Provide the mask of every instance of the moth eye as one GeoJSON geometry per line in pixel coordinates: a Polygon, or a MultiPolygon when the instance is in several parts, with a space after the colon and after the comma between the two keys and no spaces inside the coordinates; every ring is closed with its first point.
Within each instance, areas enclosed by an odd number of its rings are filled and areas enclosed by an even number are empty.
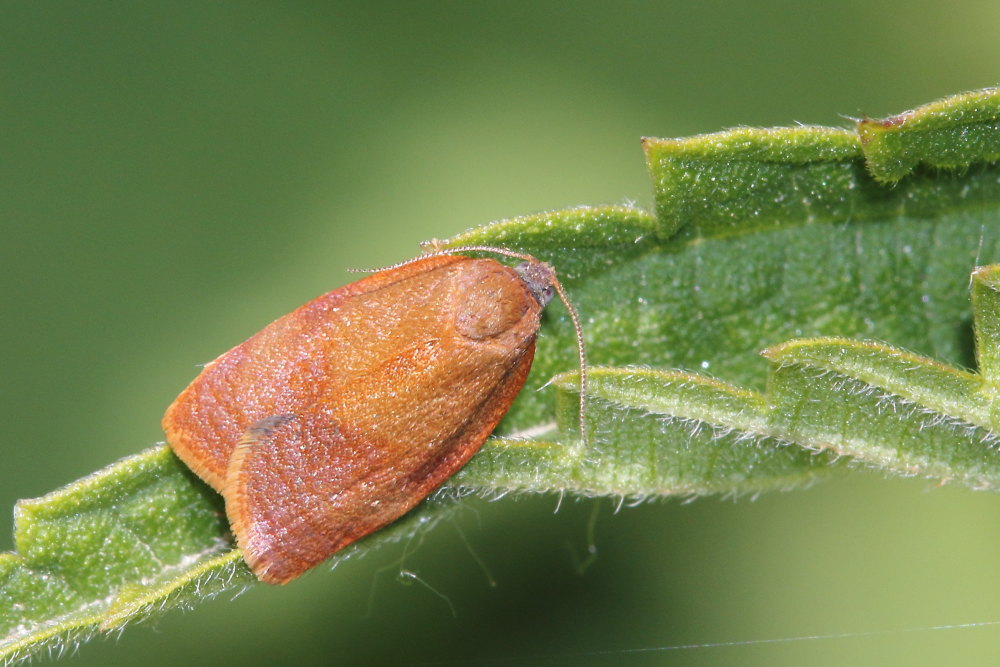
{"type": "Polygon", "coordinates": [[[521,280],[508,269],[494,262],[485,262],[477,265],[475,270],[463,272],[457,283],[458,302],[455,313],[455,328],[460,335],[476,340],[499,336],[518,324],[528,309],[531,297],[521,280]]]}
{"type": "Polygon", "coordinates": [[[552,286],[546,286],[542,291],[539,300],[540,304],[547,305],[551,301],[554,296],[555,292],[555,288],[552,286]]]}

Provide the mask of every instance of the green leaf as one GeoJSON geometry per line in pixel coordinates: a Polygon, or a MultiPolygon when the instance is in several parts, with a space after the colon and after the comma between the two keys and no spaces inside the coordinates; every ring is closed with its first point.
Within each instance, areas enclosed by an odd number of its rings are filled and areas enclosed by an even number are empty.
{"type": "Polygon", "coordinates": [[[988,427],[991,398],[980,393],[982,381],[976,376],[885,345],[838,339],[791,342],[771,349],[764,354],[774,363],[768,389],[771,431],[808,447],[834,451],[896,474],[938,478],[944,482],[959,482],[976,489],[1000,489],[1000,458],[996,451],[997,438],[988,427]]]}
{"type": "MultiPolygon", "coordinates": [[[[976,352],[980,373],[986,384],[984,390],[995,394],[1000,378],[1000,273],[994,265],[977,269],[972,276],[972,304],[977,317],[975,322],[976,352]]],[[[993,420],[994,431],[998,422],[993,420]]]]}
{"type": "Polygon", "coordinates": [[[835,128],[799,127],[763,130],[743,128],[685,139],[644,139],[643,146],[656,191],[657,213],[664,227],[664,239],[674,234],[688,238],[718,237],[729,234],[745,234],[779,225],[850,220],[855,210],[870,215],[878,215],[872,196],[881,192],[859,188],[860,145],[856,133],[835,128]]]}
{"type": "MultiPolygon", "coordinates": [[[[743,129],[686,139],[646,139],[644,144],[656,195],[656,214],[631,206],[578,208],[501,221],[437,244],[442,248],[482,243],[530,253],[554,265],[581,316],[592,370],[587,398],[588,447],[583,449],[577,430],[576,339],[569,317],[557,304],[547,308],[531,375],[497,435],[438,495],[399,522],[343,552],[337,558],[421,530],[449,510],[447,500],[462,493],[558,492],[638,498],[665,494],[746,493],[796,486],[842,468],[847,457],[893,472],[957,480],[975,487],[996,488],[997,473],[992,448],[1000,333],[996,270],[975,273],[976,339],[966,301],[969,275],[977,264],[1000,263],[1000,170],[996,165],[996,90],[941,101],[891,123],[862,122],[855,130],[805,127],[764,130],[743,129]],[[950,368],[972,366],[978,349],[982,376],[950,368]],[[894,345],[852,342],[854,338],[889,341],[894,345]]],[[[230,542],[219,498],[162,447],[134,456],[52,494],[17,506],[15,554],[0,555],[0,656],[10,660],[72,643],[170,606],[190,606],[208,596],[254,582],[230,542]]]]}
{"type": "MultiPolygon", "coordinates": [[[[593,368],[589,374],[587,415],[590,425],[590,445],[584,452],[574,447],[495,441],[453,478],[450,484],[482,486],[484,478],[505,490],[565,491],[588,495],[607,495],[633,499],[659,495],[693,496],[714,493],[734,495],[789,488],[810,482],[832,470],[833,457],[814,453],[770,436],[767,407],[762,395],[695,374],[639,368],[593,368]],[[543,458],[528,467],[523,459],[539,449],[543,458]]],[[[578,372],[559,375],[553,382],[564,399],[559,410],[560,430],[571,431],[577,426],[578,394],[578,372]]]]}
{"type": "Polygon", "coordinates": [[[1000,159],[1000,89],[986,89],[944,99],[886,119],[859,121],[857,127],[869,170],[876,179],[885,183],[895,183],[912,171],[918,164],[951,169],[963,169],[973,162],[990,162],[1000,159]]]}
{"type": "MultiPolygon", "coordinates": [[[[0,629],[5,634],[0,655],[8,659],[25,656],[42,648],[60,649],[99,630],[125,621],[113,611],[124,608],[127,600],[157,590],[161,594],[148,604],[157,607],[170,604],[173,590],[193,582],[200,588],[199,597],[206,597],[223,588],[248,584],[253,578],[242,563],[232,558],[220,498],[192,475],[166,447],[158,447],[128,458],[42,498],[19,502],[15,511],[15,554],[4,554],[0,563],[0,629]],[[204,563],[216,564],[208,571],[200,571],[204,563]]],[[[149,610],[134,608],[131,619],[149,610]]]]}

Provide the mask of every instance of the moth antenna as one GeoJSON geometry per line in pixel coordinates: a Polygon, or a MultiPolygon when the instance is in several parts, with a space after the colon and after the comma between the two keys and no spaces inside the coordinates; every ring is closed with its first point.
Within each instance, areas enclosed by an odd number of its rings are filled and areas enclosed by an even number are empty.
{"type": "Polygon", "coordinates": [[[473,245],[441,249],[439,241],[433,239],[435,249],[431,252],[426,252],[417,257],[405,260],[395,264],[377,268],[348,268],[347,271],[353,273],[371,273],[395,269],[431,257],[449,255],[460,252],[489,252],[527,261],[541,261],[529,254],[491,246],[473,245]]]}
{"type": "Polygon", "coordinates": [[[569,300],[560,282],[556,278],[553,283],[559,296],[570,316],[575,332],[578,345],[579,371],[579,388],[580,400],[579,425],[581,436],[581,446],[584,451],[588,449],[588,441],[586,415],[587,363],[582,328],[578,313],[569,300]]]}
{"type": "MultiPolygon", "coordinates": [[[[582,328],[579,316],[558,279],[553,273],[553,286],[569,314],[577,340],[579,364],[580,369],[579,378],[580,407],[579,424],[582,449],[587,450],[588,443],[586,412],[587,364],[582,328]]],[[[441,249],[442,243],[435,239],[432,243],[435,250],[396,264],[376,269],[348,269],[349,272],[374,272],[395,269],[426,258],[464,252],[488,252],[526,261],[539,262],[537,258],[529,254],[492,246],[480,245],[468,245],[441,249]]]]}

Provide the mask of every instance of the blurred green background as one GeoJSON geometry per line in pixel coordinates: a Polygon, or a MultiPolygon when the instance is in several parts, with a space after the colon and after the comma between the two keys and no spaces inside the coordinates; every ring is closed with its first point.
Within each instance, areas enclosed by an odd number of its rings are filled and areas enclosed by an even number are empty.
{"type": "MultiPolygon", "coordinates": [[[[0,214],[3,224],[0,421],[0,549],[9,549],[13,502],[48,491],[160,440],[161,412],[205,362],[301,302],[353,279],[344,268],[386,265],[416,254],[419,242],[504,217],[571,205],[653,201],[639,146],[640,135],[680,136],[738,125],[846,124],[841,116],[881,115],[1000,80],[1000,4],[990,0],[957,4],[891,1],[712,3],[668,2],[212,3],[5,2],[0,7],[0,214]]],[[[455,522],[441,525],[419,545],[391,547],[281,588],[257,587],[235,600],[222,599],[84,647],[74,664],[474,664],[493,659],[503,664],[986,664],[1000,659],[1000,628],[886,634],[762,645],[648,652],[643,649],[684,644],[860,632],[999,619],[1000,498],[913,480],[888,480],[860,472],[804,491],[746,500],[665,501],[615,511],[610,501],[563,502],[557,513],[554,497],[467,503],[455,522]],[[596,505],[595,562],[581,575],[575,567],[589,546],[587,524],[596,505]],[[416,573],[424,584],[399,581],[400,569],[416,573]]]]}

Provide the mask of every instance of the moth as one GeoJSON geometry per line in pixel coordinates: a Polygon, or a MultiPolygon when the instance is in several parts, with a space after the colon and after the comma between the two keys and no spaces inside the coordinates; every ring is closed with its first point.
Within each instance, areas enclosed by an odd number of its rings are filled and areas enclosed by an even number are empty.
{"type": "MultiPolygon", "coordinates": [[[[270,584],[286,584],[344,547],[400,518],[464,465],[489,436],[523,386],[532,363],[542,310],[558,290],[579,332],[578,318],[563,294],[552,267],[527,255],[482,246],[460,249],[498,252],[525,260],[513,268],[494,260],[451,254],[433,254],[389,268],[324,294],[277,320],[210,363],[167,409],[162,425],[169,444],[180,459],[224,497],[227,516],[244,559],[259,579],[270,584]]],[[[581,343],[581,385],[584,366],[581,343]]]]}

